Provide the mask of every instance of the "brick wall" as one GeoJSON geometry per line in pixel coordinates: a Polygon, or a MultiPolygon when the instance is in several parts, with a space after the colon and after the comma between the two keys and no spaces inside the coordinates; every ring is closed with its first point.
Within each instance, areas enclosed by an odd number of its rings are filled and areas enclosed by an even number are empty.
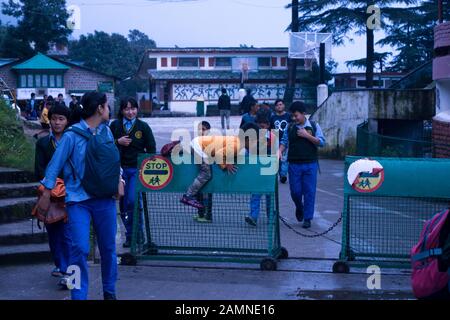
{"type": "MultiPolygon", "coordinates": [[[[113,81],[114,79],[110,77],[106,76],[80,68],[72,66],[65,74],[64,79],[64,85],[68,94],[71,90],[87,90],[92,91],[97,90],[99,82],[108,81],[113,81]]],[[[111,107],[115,106],[114,105],[114,93],[107,93],[108,100],[111,107]]]]}
{"type": "Polygon", "coordinates": [[[434,151],[434,156],[437,158],[450,158],[450,122],[440,121],[435,119],[433,122],[433,127],[432,136],[433,142],[435,146],[434,151]]]}
{"type": "Polygon", "coordinates": [[[0,69],[0,77],[3,79],[10,89],[15,89],[17,86],[17,78],[16,76],[11,69],[13,65],[9,65],[1,68],[0,69]]]}

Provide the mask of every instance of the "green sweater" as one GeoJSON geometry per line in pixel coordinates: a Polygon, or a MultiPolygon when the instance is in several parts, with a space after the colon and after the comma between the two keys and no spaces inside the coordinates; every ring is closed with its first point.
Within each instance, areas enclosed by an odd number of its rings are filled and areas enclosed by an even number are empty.
{"type": "Polygon", "coordinates": [[[121,119],[111,122],[110,128],[114,136],[115,142],[119,149],[121,158],[121,164],[123,168],[137,168],[137,162],[138,154],[143,153],[156,153],[156,143],[151,129],[147,123],[138,119],[137,118],[129,133],[127,134],[121,119]],[[130,145],[126,147],[118,144],[117,139],[127,135],[133,140],[130,145]]]}

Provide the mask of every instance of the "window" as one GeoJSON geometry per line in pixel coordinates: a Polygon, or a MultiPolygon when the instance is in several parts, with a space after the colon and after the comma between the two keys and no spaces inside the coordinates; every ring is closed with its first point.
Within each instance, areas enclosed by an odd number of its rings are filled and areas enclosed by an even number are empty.
{"type": "Polygon", "coordinates": [[[273,57],[271,58],[272,60],[272,66],[276,66],[275,67],[278,65],[278,61],[277,57],[273,57]]]}
{"type": "Polygon", "coordinates": [[[215,62],[215,66],[218,67],[231,67],[232,65],[231,58],[227,57],[217,57],[215,62]]]}
{"type": "Polygon", "coordinates": [[[62,88],[63,86],[63,84],[62,75],[57,75],[56,78],[56,87],[58,88],[62,88]]]}
{"type": "Polygon", "coordinates": [[[148,69],[152,70],[156,70],[157,68],[157,59],[155,58],[150,58],[148,61],[148,69]]]}
{"type": "Polygon", "coordinates": [[[33,88],[34,86],[34,76],[32,75],[28,75],[27,78],[27,87],[29,88],[33,88]]]}
{"type": "Polygon", "coordinates": [[[42,82],[42,87],[46,87],[44,88],[48,87],[48,75],[42,75],[41,84],[42,82]]]}
{"type": "Polygon", "coordinates": [[[283,57],[281,59],[281,66],[285,67],[286,65],[287,67],[287,58],[283,57]]]}
{"type": "Polygon", "coordinates": [[[41,87],[42,86],[41,81],[41,75],[35,75],[35,84],[37,88],[41,87]]]}
{"type": "Polygon", "coordinates": [[[179,58],[178,61],[178,67],[199,67],[199,59],[197,58],[179,58]]]}
{"type": "Polygon", "coordinates": [[[22,88],[26,88],[27,86],[27,79],[26,75],[21,75],[20,78],[20,87],[22,88]]]}
{"type": "Polygon", "coordinates": [[[259,57],[258,60],[258,66],[261,67],[271,67],[271,58],[269,57],[259,57]]]}
{"type": "Polygon", "coordinates": [[[167,67],[168,65],[168,59],[166,58],[161,58],[161,67],[167,67]]]}
{"type": "Polygon", "coordinates": [[[49,78],[49,87],[54,88],[55,86],[55,75],[50,75],[49,78]]]}

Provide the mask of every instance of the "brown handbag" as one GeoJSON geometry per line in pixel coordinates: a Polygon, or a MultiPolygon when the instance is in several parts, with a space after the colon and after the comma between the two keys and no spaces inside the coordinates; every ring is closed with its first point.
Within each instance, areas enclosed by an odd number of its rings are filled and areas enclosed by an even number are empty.
{"type": "MultiPolygon", "coordinates": [[[[45,211],[38,207],[38,205],[35,206],[32,211],[32,216],[36,217],[40,221],[46,224],[51,224],[63,220],[67,223],[67,215],[65,203],[65,188],[64,181],[58,177],[55,187],[51,192],[49,210],[45,211]]],[[[41,185],[38,189],[38,200],[42,194],[45,188],[41,185]]]]}

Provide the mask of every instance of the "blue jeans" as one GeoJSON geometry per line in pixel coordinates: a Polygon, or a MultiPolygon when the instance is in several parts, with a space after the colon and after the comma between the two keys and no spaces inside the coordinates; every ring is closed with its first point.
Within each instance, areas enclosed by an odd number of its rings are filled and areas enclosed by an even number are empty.
{"type": "Polygon", "coordinates": [[[93,221],[93,225],[96,235],[101,258],[101,264],[103,291],[111,294],[115,294],[115,287],[117,275],[117,266],[116,243],[115,239],[117,231],[116,206],[114,199],[90,199],[85,201],[74,203],[69,203],[67,206],[69,217],[69,222],[72,241],[72,246],[70,258],[70,265],[75,265],[79,267],[81,272],[81,289],[75,289],[71,291],[72,300],[86,300],[88,296],[88,267],[87,262],[89,251],[90,227],[91,216],[93,221]]]}
{"type": "Polygon", "coordinates": [[[45,225],[48,235],[49,245],[52,256],[56,267],[59,268],[62,273],[66,273],[70,257],[71,244],[71,240],[69,224],[62,220],[57,222],[50,224],[45,225]]]}
{"type": "Polygon", "coordinates": [[[282,177],[287,177],[289,164],[287,160],[287,157],[288,149],[285,149],[281,156],[280,163],[279,176],[282,177]]]}
{"type": "MultiPolygon", "coordinates": [[[[121,218],[125,227],[126,231],[126,239],[130,241],[132,236],[133,220],[134,214],[136,182],[138,171],[138,169],[134,168],[124,168],[123,171],[122,177],[125,181],[124,196],[120,199],[119,203],[120,211],[121,218]]],[[[142,224],[142,216],[139,221],[139,230],[143,231],[142,224]]],[[[142,204],[140,200],[139,208],[142,213],[142,204]]]]}
{"type": "Polygon", "coordinates": [[[304,216],[304,220],[312,220],[314,215],[315,200],[317,180],[318,165],[317,161],[312,163],[307,163],[301,164],[289,163],[289,180],[291,197],[295,204],[297,209],[303,208],[304,216]]]}
{"type": "MultiPolygon", "coordinates": [[[[260,204],[262,195],[260,194],[254,194],[251,196],[250,207],[250,216],[256,221],[258,220],[260,212],[260,204]]],[[[271,197],[270,195],[266,195],[266,206],[267,214],[268,218],[270,216],[271,202],[271,197]]]]}

